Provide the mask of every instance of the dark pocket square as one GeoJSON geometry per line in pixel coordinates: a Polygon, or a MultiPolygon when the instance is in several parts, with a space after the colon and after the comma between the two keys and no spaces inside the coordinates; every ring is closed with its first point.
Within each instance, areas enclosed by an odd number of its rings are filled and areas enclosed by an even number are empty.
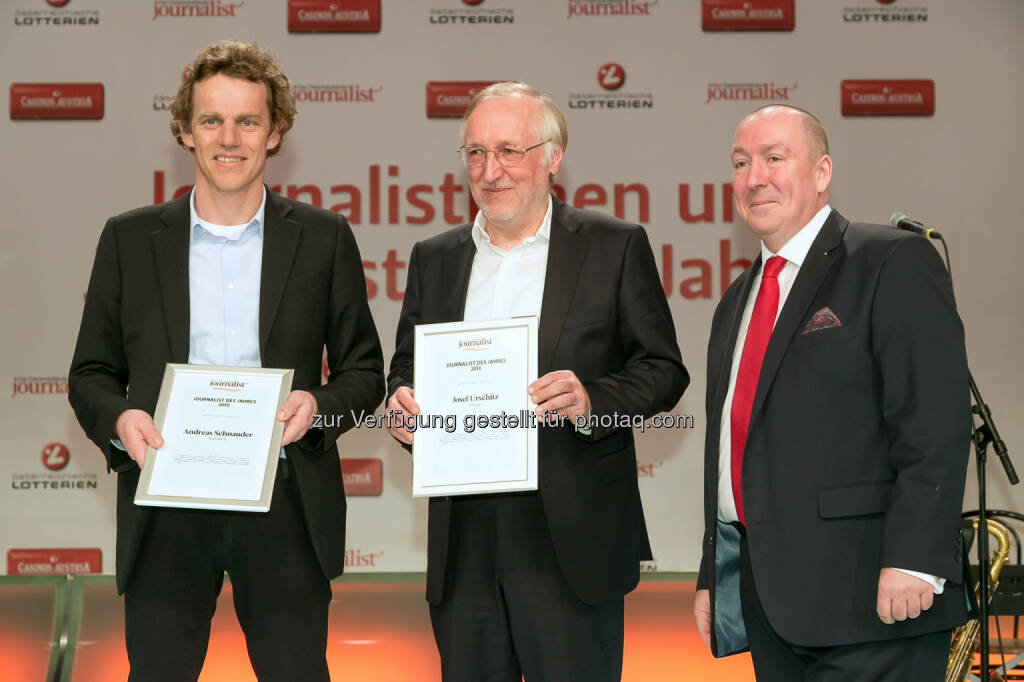
{"type": "Polygon", "coordinates": [[[822,308],[814,314],[802,331],[800,335],[806,335],[826,329],[840,327],[842,324],[837,316],[827,307],[822,308]]]}

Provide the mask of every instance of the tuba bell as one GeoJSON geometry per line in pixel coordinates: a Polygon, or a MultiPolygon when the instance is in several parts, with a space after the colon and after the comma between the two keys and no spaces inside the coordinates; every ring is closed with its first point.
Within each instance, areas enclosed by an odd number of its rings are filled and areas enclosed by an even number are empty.
{"type": "MultiPolygon", "coordinates": [[[[952,636],[950,653],[944,682],[963,682],[970,671],[973,653],[978,647],[980,624],[979,619],[973,619],[955,629],[952,636]]],[[[989,577],[989,589],[988,596],[990,601],[998,586],[1000,574],[1009,554],[1010,546],[1010,531],[1002,524],[987,518],[986,523],[988,534],[994,538],[997,544],[991,555],[989,577]]],[[[972,524],[977,533],[979,522],[976,518],[972,524]]],[[[975,586],[976,598],[980,591],[980,584],[975,586]]]]}

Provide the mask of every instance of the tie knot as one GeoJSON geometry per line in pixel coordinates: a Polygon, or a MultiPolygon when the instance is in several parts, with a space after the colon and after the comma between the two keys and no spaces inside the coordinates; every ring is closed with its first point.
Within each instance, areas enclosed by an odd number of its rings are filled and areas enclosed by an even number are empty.
{"type": "Polygon", "coordinates": [[[763,270],[762,279],[767,278],[776,279],[786,263],[786,260],[780,256],[772,256],[765,264],[763,270]]]}

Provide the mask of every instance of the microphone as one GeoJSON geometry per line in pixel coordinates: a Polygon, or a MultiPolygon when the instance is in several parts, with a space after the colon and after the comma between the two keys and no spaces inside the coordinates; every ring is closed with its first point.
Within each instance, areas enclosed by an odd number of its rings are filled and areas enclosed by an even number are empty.
{"type": "Polygon", "coordinates": [[[925,226],[921,223],[911,219],[905,214],[901,212],[894,212],[890,217],[888,223],[893,227],[918,234],[927,238],[942,239],[942,235],[938,232],[925,226]]]}

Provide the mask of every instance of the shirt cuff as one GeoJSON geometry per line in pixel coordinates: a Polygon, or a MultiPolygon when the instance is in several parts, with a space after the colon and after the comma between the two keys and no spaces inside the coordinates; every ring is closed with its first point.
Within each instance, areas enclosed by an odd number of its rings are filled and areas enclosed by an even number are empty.
{"type": "Polygon", "coordinates": [[[110,441],[111,445],[121,450],[122,451],[126,452],[126,449],[123,444],[120,440],[116,438],[111,438],[110,441]]]}
{"type": "Polygon", "coordinates": [[[944,578],[906,569],[895,568],[893,569],[920,579],[928,583],[932,586],[934,594],[938,595],[943,593],[945,580],[944,578]]]}

